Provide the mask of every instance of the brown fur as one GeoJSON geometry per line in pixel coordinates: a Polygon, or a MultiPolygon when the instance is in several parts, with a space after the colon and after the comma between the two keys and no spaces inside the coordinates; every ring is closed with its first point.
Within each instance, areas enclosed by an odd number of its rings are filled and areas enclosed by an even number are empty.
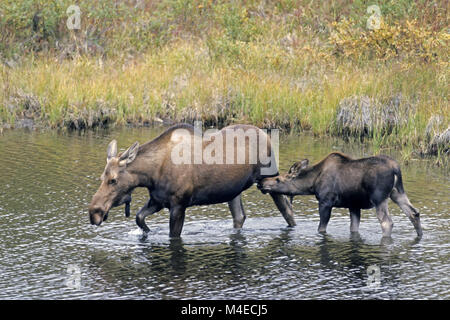
{"type": "MultiPolygon", "coordinates": [[[[183,132],[193,139],[194,129],[191,125],[182,124],[171,127],[155,139],[133,149],[134,145],[124,152],[116,156],[114,151],[117,149],[113,141],[108,148],[108,161],[102,176],[102,184],[93,198],[89,208],[91,223],[98,225],[107,217],[107,213],[111,208],[131,201],[131,193],[137,187],[146,187],[150,194],[150,201],[136,214],[136,223],[145,231],[149,230],[144,220],[146,216],[165,208],[170,209],[170,236],[180,236],[186,208],[195,205],[203,205],[228,202],[232,214],[235,227],[240,228],[244,223],[245,215],[242,205],[240,194],[255,183],[266,177],[261,174],[261,170],[264,166],[259,162],[252,164],[248,161],[251,147],[249,143],[245,143],[245,150],[238,150],[236,142],[234,146],[235,155],[241,152],[245,152],[247,161],[243,164],[225,164],[225,151],[224,155],[224,164],[174,164],[171,158],[172,150],[179,141],[180,136],[184,136],[183,132]]],[[[291,205],[284,196],[277,194],[271,194],[272,198],[290,226],[295,225],[291,205]]],[[[224,128],[216,134],[225,134],[226,130],[241,129],[245,131],[251,129],[258,133],[258,139],[265,133],[256,127],[248,125],[237,125],[224,128]]],[[[203,150],[212,142],[205,141],[202,146],[203,150]]],[[[270,150],[270,141],[267,149],[270,150]]]]}
{"type": "Polygon", "coordinates": [[[375,207],[383,231],[383,235],[390,236],[393,225],[392,221],[388,214],[387,201],[389,197],[402,209],[412,222],[419,236],[423,235],[418,211],[412,206],[404,191],[401,172],[398,163],[392,158],[385,156],[377,156],[359,159],[355,159],[338,152],[330,154],[317,164],[310,166],[307,159],[294,163],[287,174],[268,178],[261,181],[259,188],[264,192],[278,193],[292,196],[297,195],[315,195],[319,203],[320,222],[319,227],[319,232],[325,232],[333,207],[349,208],[351,219],[351,231],[358,231],[360,218],[360,210],[375,207]]]}

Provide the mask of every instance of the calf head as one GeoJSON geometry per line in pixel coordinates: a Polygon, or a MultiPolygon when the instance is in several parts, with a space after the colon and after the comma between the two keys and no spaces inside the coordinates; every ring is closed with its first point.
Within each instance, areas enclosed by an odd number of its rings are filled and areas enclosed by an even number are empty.
{"type": "Polygon", "coordinates": [[[263,193],[277,193],[289,195],[309,194],[310,187],[308,182],[303,180],[306,173],[309,162],[306,158],[304,160],[294,163],[286,174],[268,178],[263,179],[259,184],[258,187],[263,193]]]}
{"type": "Polygon", "coordinates": [[[100,225],[103,221],[107,219],[108,213],[111,208],[118,206],[122,204],[126,204],[126,212],[131,200],[131,193],[135,186],[134,177],[128,172],[127,168],[135,159],[139,149],[139,145],[137,141],[123,153],[117,155],[117,143],[115,139],[108,144],[107,152],[107,162],[104,171],[101,176],[101,185],[93,197],[89,207],[89,213],[91,224],[100,225]]]}

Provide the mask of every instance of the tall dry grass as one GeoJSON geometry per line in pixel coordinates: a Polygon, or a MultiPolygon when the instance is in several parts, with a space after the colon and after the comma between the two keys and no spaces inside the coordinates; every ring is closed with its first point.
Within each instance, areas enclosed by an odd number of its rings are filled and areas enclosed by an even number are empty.
{"type": "Polygon", "coordinates": [[[83,17],[81,31],[67,30],[65,9],[72,2],[65,0],[54,4],[44,1],[4,1],[0,5],[2,39],[0,49],[0,119],[4,126],[13,125],[25,117],[53,128],[87,128],[106,125],[141,124],[164,121],[191,121],[198,118],[209,124],[222,125],[235,122],[253,123],[259,126],[311,131],[318,135],[351,133],[350,137],[369,138],[377,148],[395,145],[408,150],[425,150],[430,138],[430,119],[441,119],[432,127],[437,135],[449,126],[448,81],[448,6],[439,1],[378,1],[382,15],[379,29],[367,30],[366,21],[370,18],[365,1],[226,1],[188,0],[166,1],[78,1],[83,17]],[[369,108],[389,109],[394,98],[398,108],[409,112],[400,114],[404,119],[388,126],[379,118],[374,128],[343,130],[337,115],[352,98],[373,101],[369,108]]]}

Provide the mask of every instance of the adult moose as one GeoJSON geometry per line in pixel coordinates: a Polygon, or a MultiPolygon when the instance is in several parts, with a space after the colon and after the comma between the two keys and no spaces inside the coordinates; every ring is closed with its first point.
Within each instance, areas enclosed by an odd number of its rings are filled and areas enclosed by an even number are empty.
{"type": "Polygon", "coordinates": [[[422,235],[419,212],[412,206],[404,190],[400,168],[396,161],[386,156],[377,156],[359,159],[353,159],[341,153],[332,153],[314,166],[308,166],[309,162],[307,159],[295,163],[285,175],[263,179],[258,186],[263,192],[278,193],[292,196],[297,195],[315,195],[319,203],[319,213],[320,217],[319,232],[325,232],[333,207],[349,208],[351,223],[350,230],[356,233],[359,229],[360,217],[360,210],[375,207],[377,216],[382,228],[383,236],[390,237],[393,227],[393,223],[388,212],[388,197],[392,199],[410,219],[419,237],[422,235]]]}
{"type": "MultiPolygon", "coordinates": [[[[107,163],[101,178],[102,182],[89,207],[90,222],[98,226],[106,219],[110,209],[126,203],[126,215],[129,214],[129,206],[132,191],[138,187],[146,187],[150,194],[150,199],[136,215],[136,224],[147,233],[149,229],[145,223],[146,217],[167,207],[170,211],[170,237],[178,237],[181,233],[187,207],[198,205],[204,205],[228,202],[235,228],[241,228],[246,217],[241,199],[241,192],[265,178],[278,174],[277,169],[271,174],[264,171],[270,166],[259,159],[248,161],[261,151],[261,141],[266,141],[263,147],[274,163],[273,153],[268,135],[257,127],[246,125],[235,125],[226,127],[212,135],[207,139],[201,139],[191,125],[181,124],[170,128],[153,140],[142,145],[135,143],[123,153],[117,154],[117,144],[114,139],[107,148],[107,163]],[[245,161],[228,161],[229,150],[235,160],[245,154],[245,161]],[[217,161],[212,163],[203,161],[203,157],[207,153],[217,161]],[[194,148],[196,142],[200,141],[200,148],[194,148]],[[180,163],[180,157],[189,161],[180,163]],[[211,148],[215,142],[216,148],[211,148]],[[251,138],[258,139],[252,142],[251,138]],[[218,152],[222,149],[223,155],[218,152]]],[[[289,226],[295,226],[292,207],[285,196],[275,193],[270,194],[289,226]]]]}

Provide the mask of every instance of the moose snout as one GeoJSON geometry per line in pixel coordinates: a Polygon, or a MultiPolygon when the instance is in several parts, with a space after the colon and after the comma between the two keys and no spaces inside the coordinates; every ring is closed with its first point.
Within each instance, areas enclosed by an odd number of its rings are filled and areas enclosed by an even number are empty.
{"type": "Polygon", "coordinates": [[[257,186],[264,194],[271,191],[272,187],[277,183],[276,178],[265,178],[259,182],[257,186]]]}
{"type": "Polygon", "coordinates": [[[99,226],[105,219],[106,221],[107,215],[108,215],[106,211],[99,207],[91,206],[89,209],[89,216],[91,224],[99,226]]]}

